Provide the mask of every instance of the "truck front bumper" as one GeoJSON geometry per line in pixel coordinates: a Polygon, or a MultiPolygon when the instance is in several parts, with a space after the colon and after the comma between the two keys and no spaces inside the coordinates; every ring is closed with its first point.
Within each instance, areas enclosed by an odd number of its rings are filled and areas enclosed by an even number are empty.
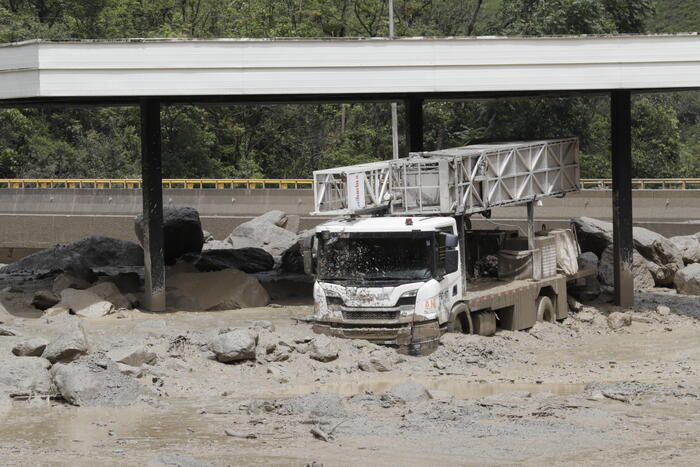
{"type": "Polygon", "coordinates": [[[350,323],[328,322],[315,322],[312,328],[314,332],[340,338],[363,339],[378,344],[396,347],[400,353],[411,355],[428,355],[437,349],[441,333],[440,327],[437,320],[410,323],[350,323]]]}

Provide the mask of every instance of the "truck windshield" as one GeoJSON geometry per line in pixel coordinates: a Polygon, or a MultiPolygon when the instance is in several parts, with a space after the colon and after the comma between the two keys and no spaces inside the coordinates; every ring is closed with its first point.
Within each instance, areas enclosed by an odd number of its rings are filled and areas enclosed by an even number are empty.
{"type": "Polygon", "coordinates": [[[333,237],[320,241],[318,256],[319,278],[325,280],[384,281],[390,280],[409,281],[420,281],[429,279],[431,275],[430,246],[431,239],[404,236],[368,237],[349,237],[333,237]]]}

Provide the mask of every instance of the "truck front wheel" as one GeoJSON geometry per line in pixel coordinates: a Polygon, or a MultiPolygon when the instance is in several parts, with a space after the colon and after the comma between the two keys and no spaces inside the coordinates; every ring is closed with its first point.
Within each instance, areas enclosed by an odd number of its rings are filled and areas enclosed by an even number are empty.
{"type": "Polygon", "coordinates": [[[472,328],[472,324],[469,313],[468,307],[465,304],[461,303],[454,306],[451,316],[451,320],[448,326],[448,332],[451,332],[467,334],[471,332],[472,328]]]}

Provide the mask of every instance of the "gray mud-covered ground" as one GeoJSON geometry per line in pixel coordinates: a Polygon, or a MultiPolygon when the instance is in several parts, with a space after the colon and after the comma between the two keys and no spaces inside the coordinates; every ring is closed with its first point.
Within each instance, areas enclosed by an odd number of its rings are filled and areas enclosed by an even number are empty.
{"type": "Polygon", "coordinates": [[[132,310],[93,319],[65,315],[45,316],[23,305],[32,295],[19,289],[3,291],[4,325],[20,336],[0,335],[0,359],[15,359],[10,349],[29,338],[53,339],[75,320],[81,321],[90,345],[91,364],[96,364],[123,349],[138,346],[157,357],[148,364],[119,367],[143,387],[143,395],[126,407],[76,407],[59,398],[0,398],[0,465],[275,465],[302,466],[315,462],[328,466],[363,465],[396,466],[513,464],[638,465],[698,465],[700,461],[700,328],[698,299],[654,292],[641,295],[630,325],[611,330],[606,315],[617,310],[607,305],[589,307],[558,324],[539,324],[527,332],[500,332],[494,337],[446,334],[440,348],[429,357],[408,357],[363,341],[332,340],[339,357],[326,363],[311,358],[313,333],[302,319],[311,313],[311,305],[284,305],[227,311],[150,314],[132,310]],[[251,328],[258,337],[256,359],[227,365],[216,360],[208,347],[213,338],[230,328],[251,328]],[[659,305],[668,305],[672,312],[656,311],[659,305]]]}

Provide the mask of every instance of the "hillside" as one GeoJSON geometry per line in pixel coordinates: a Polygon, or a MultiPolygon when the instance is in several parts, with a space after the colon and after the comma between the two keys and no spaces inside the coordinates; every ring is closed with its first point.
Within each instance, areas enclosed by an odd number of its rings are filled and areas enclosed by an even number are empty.
{"type": "Polygon", "coordinates": [[[656,0],[655,4],[656,12],[654,16],[646,21],[648,32],[661,33],[688,32],[700,32],[700,3],[696,0],[656,0]]]}

